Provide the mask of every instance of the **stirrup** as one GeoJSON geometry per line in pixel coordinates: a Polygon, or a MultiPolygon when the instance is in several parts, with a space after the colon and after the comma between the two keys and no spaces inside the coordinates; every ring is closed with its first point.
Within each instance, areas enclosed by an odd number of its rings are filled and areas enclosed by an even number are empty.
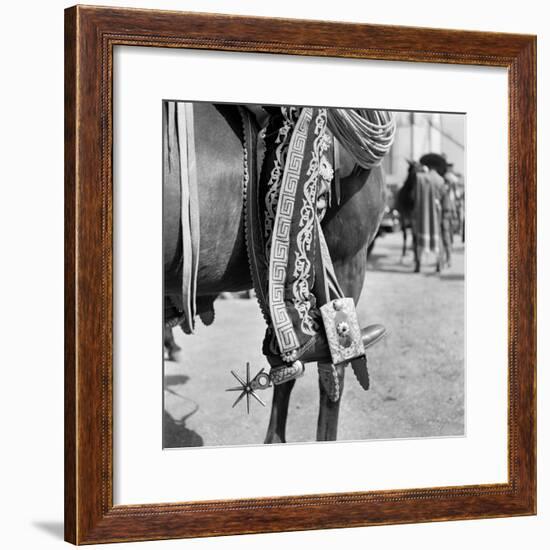
{"type": "Polygon", "coordinates": [[[272,367],[270,373],[270,380],[275,386],[298,378],[304,375],[305,369],[304,363],[299,360],[290,363],[286,363],[280,366],[272,367]]]}
{"type": "MultiPolygon", "coordinates": [[[[312,362],[323,363],[332,363],[332,358],[327,340],[318,335],[316,343],[303,353],[298,360],[285,363],[280,356],[271,355],[267,358],[271,366],[270,377],[273,384],[276,385],[298,378],[303,375],[305,370],[304,363],[312,362]]],[[[361,340],[365,350],[372,346],[381,340],[386,333],[385,327],[379,324],[373,324],[361,329],[361,340]]]]}

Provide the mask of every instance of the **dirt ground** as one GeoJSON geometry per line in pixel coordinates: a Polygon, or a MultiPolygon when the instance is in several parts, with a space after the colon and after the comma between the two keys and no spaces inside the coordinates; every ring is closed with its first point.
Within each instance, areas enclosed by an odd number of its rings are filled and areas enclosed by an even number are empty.
{"type": "MultiPolygon", "coordinates": [[[[360,325],[380,323],[386,326],[388,335],[367,352],[371,384],[370,391],[363,391],[350,369],[347,373],[340,415],[338,440],[451,436],[462,435],[464,430],[464,251],[459,239],[455,238],[452,267],[441,274],[435,274],[434,260],[427,257],[420,274],[412,273],[412,252],[401,262],[401,232],[380,237],[373,250],[362,296],[358,306],[360,325]]],[[[264,441],[271,403],[271,388],[260,393],[266,408],[252,399],[251,412],[247,415],[244,401],[232,408],[236,393],[223,391],[235,384],[230,369],[244,375],[246,362],[250,362],[252,375],[268,365],[260,352],[265,326],[255,299],[220,299],[215,302],[216,320],[210,328],[199,325],[197,334],[187,337],[177,328],[173,334],[183,351],[176,362],[165,361],[164,430],[164,447],[172,447],[259,444],[264,441]]],[[[290,442],[315,441],[318,406],[318,381],[316,365],[308,364],[304,376],[297,381],[291,397],[286,440],[290,442]]]]}

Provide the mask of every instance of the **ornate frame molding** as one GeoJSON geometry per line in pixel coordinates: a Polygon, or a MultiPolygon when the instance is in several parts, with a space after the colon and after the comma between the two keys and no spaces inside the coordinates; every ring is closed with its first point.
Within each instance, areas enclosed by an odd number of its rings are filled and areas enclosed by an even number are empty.
{"type": "Polygon", "coordinates": [[[65,11],[65,507],[65,538],[75,544],[205,536],[525,515],[536,514],[536,57],[536,36],[245,17],[236,16],[75,6],[65,11]],[[509,345],[508,482],[503,484],[312,495],[290,497],[128,506],[113,506],[112,385],[112,272],[113,254],[112,101],[113,49],[116,45],[203,49],[507,67],[509,77],[509,345]]]}

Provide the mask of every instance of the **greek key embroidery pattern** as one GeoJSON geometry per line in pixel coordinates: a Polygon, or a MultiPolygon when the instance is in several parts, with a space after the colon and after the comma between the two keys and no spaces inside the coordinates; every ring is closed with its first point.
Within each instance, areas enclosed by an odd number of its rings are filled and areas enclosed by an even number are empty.
{"type": "Polygon", "coordinates": [[[287,273],[290,231],[296,191],[303,160],[308,129],[312,118],[312,108],[303,108],[290,141],[288,155],[282,180],[277,212],[274,223],[273,240],[270,254],[269,297],[272,321],[281,353],[287,353],[299,347],[299,342],[286,308],[284,298],[284,287],[287,273]]]}
{"type": "Polygon", "coordinates": [[[275,219],[281,184],[281,179],[288,151],[290,139],[297,115],[298,109],[294,107],[281,107],[284,118],[284,123],[278,131],[276,142],[278,144],[275,153],[276,156],[273,168],[270,174],[270,179],[267,185],[268,187],[265,198],[264,231],[266,257],[269,258],[270,254],[273,231],[273,226],[275,219]]]}
{"type": "Polygon", "coordinates": [[[295,262],[293,274],[296,278],[292,285],[295,307],[300,317],[301,329],[305,334],[314,335],[318,330],[319,326],[317,321],[311,315],[312,304],[310,298],[309,278],[312,270],[312,265],[309,256],[314,239],[317,191],[320,168],[320,158],[327,146],[325,137],[326,125],[326,109],[320,109],[315,120],[315,132],[316,138],[314,139],[312,157],[307,172],[308,179],[305,184],[304,195],[300,212],[301,216],[299,225],[301,228],[297,236],[297,250],[295,254],[295,262]]]}

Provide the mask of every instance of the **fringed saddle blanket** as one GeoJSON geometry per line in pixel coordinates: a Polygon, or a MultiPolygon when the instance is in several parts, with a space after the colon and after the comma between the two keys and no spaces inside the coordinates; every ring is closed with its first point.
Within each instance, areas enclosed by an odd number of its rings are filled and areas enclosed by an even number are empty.
{"type": "Polygon", "coordinates": [[[428,172],[420,172],[416,173],[417,181],[415,188],[415,206],[412,217],[412,222],[416,236],[418,249],[419,253],[426,251],[431,251],[436,255],[440,255],[441,235],[441,200],[445,192],[445,186],[443,178],[432,169],[428,172]]]}

